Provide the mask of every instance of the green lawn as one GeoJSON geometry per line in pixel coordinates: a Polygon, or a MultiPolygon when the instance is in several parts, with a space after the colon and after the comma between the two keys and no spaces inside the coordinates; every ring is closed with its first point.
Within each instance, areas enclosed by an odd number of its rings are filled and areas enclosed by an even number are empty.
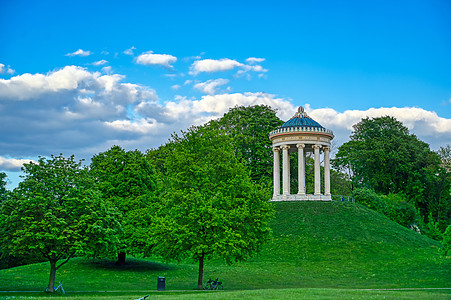
{"type": "Polygon", "coordinates": [[[42,293],[1,293],[0,298],[5,299],[46,299],[50,298],[65,299],[106,299],[115,300],[138,299],[146,295],[150,295],[147,299],[238,299],[450,299],[451,295],[451,290],[374,290],[342,289],[331,289],[305,288],[303,289],[274,289],[256,290],[234,291],[223,291],[215,292],[199,291],[157,292],[153,291],[133,292],[71,293],[64,295],[45,295],[42,293]]]}
{"type": "MultiPolygon", "coordinates": [[[[415,298],[436,299],[451,298],[449,290],[365,291],[354,289],[422,288],[451,288],[451,258],[440,256],[439,243],[396,224],[385,217],[358,205],[349,203],[305,202],[275,203],[276,215],[272,224],[273,237],[260,254],[247,261],[236,263],[230,266],[220,260],[206,261],[205,279],[219,277],[223,282],[225,291],[218,293],[193,292],[197,279],[197,265],[190,261],[179,263],[166,263],[155,257],[146,259],[130,259],[128,265],[120,267],[114,265],[114,261],[106,259],[98,260],[73,259],[58,271],[56,280],[62,280],[68,296],[86,299],[106,297],[110,299],[135,299],[152,292],[152,297],[157,296],[186,299],[209,297],[214,299],[259,298],[263,295],[267,298],[336,298],[340,297],[359,299],[386,297],[394,299],[411,299],[415,298]],[[158,276],[166,276],[166,289],[175,292],[159,294],[155,292],[158,276]],[[103,293],[78,294],[73,292],[96,292],[101,291],[120,291],[124,294],[114,293],[108,296],[103,293]]],[[[49,268],[48,262],[0,270],[0,291],[39,291],[47,285],[49,268]]],[[[37,296],[32,294],[7,294],[11,296],[37,296]]],[[[2,293],[0,297],[8,297],[2,293]]]]}

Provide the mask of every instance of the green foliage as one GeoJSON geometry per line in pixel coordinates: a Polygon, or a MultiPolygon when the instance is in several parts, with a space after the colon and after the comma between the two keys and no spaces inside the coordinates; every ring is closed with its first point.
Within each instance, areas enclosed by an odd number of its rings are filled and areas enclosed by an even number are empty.
{"type": "MultiPolygon", "coordinates": [[[[154,210],[154,206],[157,201],[157,176],[155,170],[146,158],[144,154],[137,150],[133,151],[126,151],[118,146],[114,146],[107,151],[93,156],[90,168],[90,172],[96,179],[103,198],[110,202],[121,212],[120,221],[123,229],[123,233],[120,239],[121,245],[118,250],[124,255],[121,256],[125,261],[125,253],[143,254],[149,255],[152,245],[150,242],[149,229],[151,225],[151,216],[154,210]]],[[[123,261],[117,261],[120,263],[126,263],[123,261]]]]}
{"type": "Polygon", "coordinates": [[[418,224],[419,218],[417,211],[415,207],[412,203],[407,202],[403,196],[399,194],[390,194],[386,196],[382,196],[389,208],[389,212],[388,217],[392,220],[403,226],[408,227],[414,224],[418,224]]]}
{"type": "Polygon", "coordinates": [[[451,144],[450,146],[449,144],[444,147],[440,147],[438,151],[437,152],[440,157],[440,158],[443,168],[449,172],[451,171],[451,144]]]}
{"type": "MultiPolygon", "coordinates": [[[[273,234],[260,253],[248,260],[228,265],[219,259],[209,261],[205,268],[205,279],[218,277],[222,280],[225,290],[220,293],[209,293],[201,292],[195,295],[230,298],[228,292],[249,289],[261,291],[257,298],[264,298],[272,293],[267,289],[310,288],[330,289],[334,291],[338,288],[357,290],[367,289],[428,288],[447,288],[451,279],[451,260],[439,254],[440,243],[400,226],[381,215],[358,204],[348,203],[312,202],[275,202],[275,218],[270,222],[273,234]]],[[[197,266],[189,259],[176,263],[166,263],[156,256],[145,260],[131,258],[125,266],[116,266],[114,260],[104,259],[87,260],[76,258],[70,261],[61,272],[60,276],[67,291],[66,297],[79,297],[83,299],[93,297],[106,298],[120,295],[120,291],[142,291],[135,294],[141,297],[148,294],[149,290],[155,290],[158,276],[166,277],[166,290],[164,294],[171,299],[176,296],[171,291],[183,296],[187,290],[192,292],[192,282],[197,274],[197,266]],[[102,291],[97,293],[83,294],[88,291],[102,291]],[[116,291],[110,293],[103,291],[116,291]]],[[[47,276],[48,262],[5,270],[0,270],[0,290],[19,290],[23,291],[38,290],[47,276]]],[[[122,299],[135,299],[139,297],[131,295],[122,299]]],[[[156,299],[161,295],[151,293],[156,299]]],[[[436,299],[435,293],[428,298],[436,299]]]]}
{"type": "Polygon", "coordinates": [[[382,214],[387,215],[389,214],[389,208],[383,198],[376,193],[375,191],[368,189],[362,189],[358,188],[353,191],[352,196],[354,199],[356,203],[360,203],[366,207],[376,211],[382,214]]]}
{"type": "MultiPolygon", "coordinates": [[[[375,118],[366,118],[354,125],[354,130],[351,136],[351,140],[342,145],[332,163],[336,169],[349,172],[351,179],[356,187],[371,189],[381,195],[402,194],[418,210],[423,218],[427,217],[431,212],[438,217],[439,226],[443,229],[450,223],[451,213],[451,198],[450,194],[451,176],[442,163],[438,154],[430,150],[428,145],[409,132],[405,126],[394,118],[389,116],[375,118]]],[[[405,207],[404,212],[410,210],[405,207]]]]}
{"type": "Polygon", "coordinates": [[[442,245],[443,243],[443,254],[446,256],[451,249],[451,225],[448,225],[448,226],[443,234],[442,245]]]}
{"type": "Polygon", "coordinates": [[[428,216],[428,222],[426,225],[426,235],[433,239],[438,241],[442,240],[442,234],[440,230],[438,222],[434,221],[432,214],[431,212],[428,216]]]}
{"type": "Polygon", "coordinates": [[[359,188],[354,190],[352,196],[357,203],[359,203],[388,217],[393,221],[405,227],[409,227],[418,224],[419,218],[417,211],[412,203],[406,201],[403,195],[399,194],[380,195],[372,190],[359,188]]]}
{"type": "Polygon", "coordinates": [[[221,257],[229,263],[243,260],[260,250],[263,243],[268,238],[270,231],[268,223],[272,212],[272,207],[268,200],[271,196],[250,178],[249,173],[244,164],[238,160],[231,145],[233,140],[229,135],[208,126],[191,128],[181,136],[173,135],[174,147],[171,155],[166,158],[165,195],[153,228],[154,250],[167,259],[181,259],[188,256],[199,262],[199,272],[198,287],[202,288],[203,260],[215,257],[221,257]]]}
{"type": "Polygon", "coordinates": [[[51,265],[49,285],[49,291],[53,291],[53,287],[56,270],[76,254],[82,254],[88,256],[96,256],[115,248],[117,241],[117,232],[120,228],[116,220],[117,214],[100,198],[100,194],[93,187],[93,181],[88,175],[86,169],[81,167],[81,162],[75,162],[73,156],[65,158],[61,155],[46,159],[41,157],[37,163],[25,164],[23,168],[25,178],[13,192],[10,198],[1,206],[0,217],[0,237],[3,254],[41,256],[49,261],[51,265]],[[62,259],[66,259],[58,267],[56,263],[62,259]]]}
{"type": "MultiPolygon", "coordinates": [[[[0,251],[0,269],[9,268],[22,265],[38,262],[42,261],[42,257],[36,255],[32,256],[28,254],[28,255],[24,256],[7,254],[2,254],[0,251]]],[[[4,201],[5,203],[7,198],[10,194],[10,190],[9,192],[6,188],[7,180],[7,176],[5,172],[0,172],[0,207],[4,201]]],[[[0,240],[0,244],[4,241],[0,240]]],[[[2,248],[0,245],[0,249],[2,248]]]]}
{"type": "Polygon", "coordinates": [[[352,183],[348,175],[345,173],[331,169],[330,172],[330,180],[331,194],[336,195],[351,195],[352,193],[352,183]]]}
{"type": "Polygon", "coordinates": [[[236,106],[230,109],[223,117],[216,121],[211,121],[210,126],[216,127],[220,130],[225,132],[233,138],[232,143],[234,147],[236,155],[240,157],[249,170],[252,178],[255,182],[265,185],[269,185],[272,181],[272,169],[273,163],[272,144],[268,137],[270,132],[284,123],[276,115],[276,111],[268,106],[260,105],[246,107],[242,106],[236,106]]]}
{"type": "MultiPolygon", "coordinates": [[[[246,107],[240,106],[233,107],[221,118],[215,121],[212,121],[206,126],[218,129],[225,132],[232,137],[232,144],[234,147],[236,156],[239,157],[250,171],[252,180],[262,185],[269,190],[272,189],[273,167],[273,159],[272,144],[268,137],[270,132],[284,123],[276,115],[276,111],[269,106],[259,105],[246,107]]],[[[333,194],[348,195],[351,193],[351,185],[348,176],[342,173],[331,170],[331,190],[333,194]]],[[[170,142],[156,150],[148,152],[147,156],[159,170],[165,172],[164,160],[171,152],[174,143],[170,142]]],[[[306,165],[306,182],[307,192],[313,194],[314,184],[314,175],[313,159],[307,156],[306,165]]],[[[297,152],[290,155],[290,164],[291,174],[297,174],[297,152]]],[[[297,191],[298,185],[296,176],[290,176],[291,191],[297,191]]]]}
{"type": "Polygon", "coordinates": [[[5,201],[8,194],[8,190],[6,188],[7,181],[6,180],[7,176],[6,173],[2,172],[0,172],[0,206],[2,202],[5,201]]]}
{"type": "Polygon", "coordinates": [[[421,187],[417,184],[420,180],[422,176],[422,168],[426,167],[432,160],[432,154],[427,144],[417,139],[416,136],[409,134],[409,130],[393,117],[386,116],[378,118],[365,118],[353,126],[354,130],[351,136],[351,140],[340,147],[333,164],[339,168],[344,168],[349,165],[352,170],[353,179],[356,184],[362,187],[366,187],[383,194],[404,192],[417,193],[421,193],[421,187]]]}

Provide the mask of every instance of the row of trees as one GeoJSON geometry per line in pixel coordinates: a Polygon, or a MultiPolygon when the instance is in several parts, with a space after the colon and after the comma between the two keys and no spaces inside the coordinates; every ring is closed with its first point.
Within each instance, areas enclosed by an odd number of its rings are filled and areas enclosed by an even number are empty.
{"type": "MultiPolygon", "coordinates": [[[[41,258],[50,261],[49,291],[53,291],[56,270],[76,254],[91,257],[117,255],[117,264],[124,264],[127,254],[147,256],[157,254],[167,259],[181,259],[190,257],[199,264],[198,288],[202,287],[204,262],[213,257],[220,257],[229,262],[244,260],[258,251],[270,235],[269,222],[273,212],[269,200],[272,190],[272,151],[268,133],[283,123],[268,106],[234,107],[221,118],[172,136],[168,143],[145,153],[138,151],[126,151],[118,146],[93,156],[90,165],[86,166],[70,157],[57,156],[24,165],[24,180],[10,193],[5,188],[5,174],[0,172],[0,252],[4,255],[15,255],[41,258]]],[[[391,117],[364,119],[355,125],[351,140],[340,147],[333,163],[335,169],[331,173],[332,193],[344,195],[354,194],[377,210],[382,200],[394,207],[382,212],[403,223],[412,210],[425,222],[442,233],[450,222],[450,146],[436,153],[430,150],[428,145],[409,133],[402,123],[391,117]]],[[[313,160],[307,158],[306,175],[313,172],[313,160]]],[[[306,181],[313,180],[313,174],[306,181]]]]}
{"type": "Polygon", "coordinates": [[[375,118],[365,118],[353,126],[353,132],[349,141],[340,146],[335,159],[331,162],[335,168],[348,175],[356,198],[366,203],[372,208],[388,215],[403,225],[418,225],[433,238],[439,239],[451,221],[451,199],[450,146],[440,148],[437,152],[430,150],[429,145],[415,137],[402,123],[390,116],[375,118]]]}
{"type": "Polygon", "coordinates": [[[117,264],[125,263],[126,254],[143,255],[158,254],[168,259],[179,259],[190,257],[199,263],[198,288],[202,287],[204,262],[213,257],[220,257],[229,263],[245,259],[260,250],[262,244],[268,239],[270,232],[269,224],[273,211],[269,201],[270,189],[266,179],[270,177],[271,155],[271,148],[267,135],[273,124],[280,121],[269,107],[259,106],[248,108],[234,108],[223,118],[172,136],[167,144],[143,153],[139,151],[127,151],[116,145],[105,152],[94,155],[89,166],[84,166],[82,161],[76,162],[73,156],[67,158],[62,155],[46,158],[40,157],[37,163],[31,162],[23,166],[24,180],[10,193],[5,188],[5,174],[1,173],[0,234],[0,250],[3,256],[10,255],[34,257],[50,261],[49,291],[53,291],[56,271],[73,257],[82,255],[89,257],[118,255],[117,264]],[[267,132],[262,134],[256,122],[266,123],[267,132]],[[249,155],[249,148],[255,146],[261,147],[257,154],[249,155]],[[236,127],[228,118],[239,121],[242,126],[236,127]]]}

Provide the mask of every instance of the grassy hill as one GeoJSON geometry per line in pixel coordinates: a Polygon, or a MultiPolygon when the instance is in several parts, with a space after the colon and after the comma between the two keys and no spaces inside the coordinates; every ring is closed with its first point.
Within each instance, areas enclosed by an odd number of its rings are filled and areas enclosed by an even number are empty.
{"type": "MultiPolygon", "coordinates": [[[[451,287],[451,258],[442,257],[439,252],[439,243],[405,228],[374,212],[359,205],[350,203],[310,202],[275,202],[276,214],[272,223],[273,239],[267,244],[259,255],[245,262],[236,263],[230,266],[219,260],[206,262],[205,279],[220,277],[226,290],[298,288],[339,288],[343,289],[366,288],[414,288],[451,287]]],[[[63,280],[65,290],[72,291],[147,291],[156,289],[157,276],[166,276],[166,289],[175,290],[191,290],[196,286],[197,274],[197,265],[190,261],[167,264],[157,258],[142,260],[132,258],[127,266],[116,267],[113,260],[86,260],[78,258],[72,260],[58,271],[56,280],[63,280]]],[[[49,263],[39,263],[0,271],[0,290],[39,290],[45,287],[48,279],[49,263]]]]}

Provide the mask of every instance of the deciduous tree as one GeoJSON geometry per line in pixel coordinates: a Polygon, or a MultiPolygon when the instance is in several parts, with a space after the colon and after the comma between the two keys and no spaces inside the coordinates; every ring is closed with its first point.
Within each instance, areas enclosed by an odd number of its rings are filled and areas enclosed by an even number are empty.
{"type": "Polygon", "coordinates": [[[350,169],[353,182],[356,187],[372,189],[376,192],[384,195],[393,194],[401,194],[418,209],[425,220],[431,212],[435,220],[444,220],[440,227],[445,227],[449,222],[449,217],[442,217],[448,213],[443,210],[450,206],[450,196],[449,191],[450,181],[446,175],[446,170],[442,167],[438,154],[430,150],[429,145],[410,133],[407,127],[393,117],[385,116],[376,118],[365,118],[353,126],[354,129],[349,141],[340,146],[333,164],[337,169],[350,169]]]}
{"type": "Polygon", "coordinates": [[[117,244],[117,233],[120,229],[115,210],[102,200],[99,192],[93,189],[93,183],[85,168],[81,166],[81,162],[75,162],[74,157],[66,158],[61,155],[46,159],[41,157],[37,163],[30,162],[22,167],[26,177],[13,192],[11,196],[1,207],[0,216],[0,236],[2,252],[13,255],[40,255],[50,262],[50,273],[48,287],[48,291],[53,292],[56,271],[76,254],[82,254],[88,256],[95,256],[113,250],[117,244]]]}
{"type": "Polygon", "coordinates": [[[270,234],[269,221],[272,214],[272,205],[268,202],[270,195],[252,180],[245,165],[238,160],[232,147],[232,138],[224,132],[205,126],[190,129],[181,136],[173,135],[173,150],[165,162],[165,195],[153,227],[154,250],[167,259],[178,259],[189,256],[199,263],[198,289],[202,288],[204,261],[212,257],[221,257],[229,263],[246,259],[259,250],[261,246],[270,234]]]}
{"type": "Polygon", "coordinates": [[[137,150],[131,151],[126,151],[122,148],[118,146],[113,146],[108,151],[95,155],[92,159],[90,172],[95,177],[104,198],[115,206],[121,213],[120,221],[123,229],[123,233],[120,239],[121,243],[119,248],[117,264],[121,265],[125,263],[126,253],[145,254],[149,254],[151,246],[149,235],[149,228],[151,225],[151,215],[153,211],[153,206],[157,201],[156,195],[157,191],[156,174],[154,169],[149,163],[144,154],[137,150]]]}
{"type": "Polygon", "coordinates": [[[268,106],[260,105],[246,107],[242,106],[236,106],[232,108],[221,118],[216,121],[210,122],[211,126],[218,126],[219,129],[225,132],[233,138],[233,143],[236,155],[241,159],[250,171],[252,179],[258,183],[271,186],[272,178],[273,161],[272,146],[268,136],[271,131],[283,124],[282,120],[276,116],[276,111],[268,106]]]}

